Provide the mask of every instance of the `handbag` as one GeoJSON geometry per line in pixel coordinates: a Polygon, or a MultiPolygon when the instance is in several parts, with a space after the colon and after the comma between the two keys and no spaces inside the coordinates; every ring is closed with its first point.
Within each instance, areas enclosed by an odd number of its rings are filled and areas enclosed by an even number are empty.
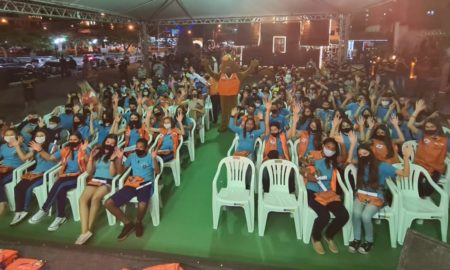
{"type": "Polygon", "coordinates": [[[60,175],[59,179],[57,180],[66,180],[70,178],[77,177],[81,174],[79,173],[66,173],[68,174],[64,174],[60,175]]]}
{"type": "Polygon", "coordinates": [[[233,156],[246,157],[248,157],[250,153],[247,151],[237,151],[235,152],[234,152],[233,156]]]}
{"type": "Polygon", "coordinates": [[[379,208],[380,208],[384,205],[384,201],[380,198],[376,196],[370,195],[372,193],[359,190],[358,189],[356,196],[359,201],[363,203],[366,203],[371,204],[379,208]]]}
{"type": "Polygon", "coordinates": [[[14,250],[2,249],[0,249],[0,269],[4,269],[15,260],[18,256],[18,251],[14,250]]]}
{"type": "Polygon", "coordinates": [[[107,183],[109,182],[105,179],[92,178],[87,184],[90,186],[100,187],[101,186],[109,184],[107,183]]]}
{"type": "Polygon", "coordinates": [[[144,179],[142,177],[136,176],[129,176],[126,181],[124,185],[125,186],[131,187],[136,189],[137,188],[144,182],[144,179]]]}
{"type": "Polygon", "coordinates": [[[6,174],[12,172],[14,169],[13,168],[1,165],[0,166],[0,174],[6,174]]]}
{"type": "Polygon", "coordinates": [[[340,202],[341,200],[340,196],[336,194],[336,192],[337,170],[335,168],[332,173],[331,186],[331,190],[326,190],[325,186],[319,182],[319,184],[324,191],[315,193],[315,200],[322,205],[325,206],[332,202],[340,202]]]}
{"type": "Polygon", "coordinates": [[[6,270],[40,270],[45,268],[46,262],[41,260],[26,258],[20,258],[11,263],[8,267],[7,265],[6,270]]]}
{"type": "Polygon", "coordinates": [[[44,175],[41,173],[36,173],[28,172],[23,175],[22,176],[22,180],[30,181],[34,181],[42,177],[44,175]]]}

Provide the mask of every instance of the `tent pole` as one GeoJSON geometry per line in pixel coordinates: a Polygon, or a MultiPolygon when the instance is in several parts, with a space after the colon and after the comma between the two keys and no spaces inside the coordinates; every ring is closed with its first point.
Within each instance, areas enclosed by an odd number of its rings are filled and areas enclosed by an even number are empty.
{"type": "Polygon", "coordinates": [[[340,14],[339,17],[339,37],[338,58],[338,64],[340,65],[344,63],[346,61],[347,57],[348,42],[349,38],[350,28],[350,15],[348,14],[340,14]]]}
{"type": "Polygon", "coordinates": [[[143,57],[143,64],[147,71],[147,77],[150,73],[149,57],[148,46],[149,48],[148,39],[148,26],[146,22],[140,22],[140,44],[141,50],[143,57]]]}

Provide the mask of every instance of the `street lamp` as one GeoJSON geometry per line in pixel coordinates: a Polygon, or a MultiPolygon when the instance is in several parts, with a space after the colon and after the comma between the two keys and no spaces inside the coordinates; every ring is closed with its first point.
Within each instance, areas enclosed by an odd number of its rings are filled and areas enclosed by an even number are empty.
{"type": "Polygon", "coordinates": [[[134,29],[134,25],[130,24],[128,26],[128,30],[133,31],[134,29]]]}
{"type": "Polygon", "coordinates": [[[3,24],[7,24],[8,22],[9,21],[5,18],[1,18],[0,22],[3,24]]]}

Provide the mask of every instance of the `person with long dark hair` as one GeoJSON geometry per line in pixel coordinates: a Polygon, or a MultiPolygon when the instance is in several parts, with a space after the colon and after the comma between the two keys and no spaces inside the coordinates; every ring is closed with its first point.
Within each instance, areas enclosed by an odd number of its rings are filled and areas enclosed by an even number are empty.
{"type": "Polygon", "coordinates": [[[302,112],[296,127],[297,131],[308,130],[309,125],[311,122],[313,118],[313,113],[310,107],[304,106],[302,112]]]}
{"type": "Polygon", "coordinates": [[[395,116],[391,118],[391,122],[394,127],[399,135],[399,139],[392,141],[389,128],[383,124],[376,126],[372,134],[371,139],[372,144],[371,149],[375,156],[378,160],[392,164],[399,163],[400,161],[398,154],[397,144],[403,142],[404,138],[403,134],[398,125],[398,118],[395,116]]]}
{"type": "Polygon", "coordinates": [[[81,233],[75,244],[83,245],[93,234],[92,233],[93,226],[104,196],[110,192],[113,178],[120,172],[122,160],[122,156],[118,156],[117,141],[118,143],[117,136],[113,135],[108,135],[101,145],[95,147],[92,151],[88,161],[86,170],[91,178],[88,182],[80,198],[80,211],[81,233]]]}
{"type": "Polygon", "coordinates": [[[65,211],[65,207],[67,199],[67,192],[77,187],[77,179],[79,175],[86,171],[86,166],[88,161],[89,151],[87,141],[83,142],[82,135],[78,132],[73,132],[69,137],[69,144],[61,150],[61,166],[58,180],[54,183],[49,192],[47,199],[42,207],[29,221],[30,224],[35,224],[41,221],[47,214],[53,204],[56,203],[57,212],[57,216],[48,228],[49,231],[57,231],[61,225],[66,222],[65,211]]]}
{"type": "Polygon", "coordinates": [[[314,161],[314,171],[305,170],[304,175],[308,182],[306,186],[308,195],[308,204],[316,213],[318,217],[315,219],[312,232],[312,244],[315,251],[319,254],[325,254],[321,241],[323,230],[327,227],[324,234],[324,239],[328,246],[329,250],[333,253],[338,253],[338,249],[333,240],[334,236],[338,233],[347,222],[349,218],[349,214],[336,193],[337,189],[338,157],[345,153],[339,151],[339,146],[337,141],[332,138],[328,138],[323,141],[322,152],[323,158],[314,161]],[[330,217],[331,212],[335,217],[329,225],[330,217]],[[321,200],[320,198],[325,198],[325,196],[330,199],[321,200]]]}
{"type": "MultiPolygon", "coordinates": [[[[397,169],[388,163],[377,160],[370,144],[365,143],[359,145],[357,152],[357,166],[355,196],[352,217],[354,238],[349,244],[349,251],[352,253],[358,252],[362,254],[367,254],[372,248],[374,242],[373,235],[373,229],[372,218],[377,211],[384,206],[384,192],[386,179],[390,177],[393,178],[396,176],[409,176],[409,158],[412,152],[411,146],[403,149],[403,155],[406,161],[401,169],[397,169]],[[364,242],[362,242],[362,236],[361,227],[364,227],[364,242]]],[[[352,139],[347,162],[353,163],[353,151],[356,146],[356,139],[352,139]]]]}
{"type": "Polygon", "coordinates": [[[57,162],[62,158],[58,146],[52,143],[48,135],[44,129],[40,129],[36,131],[32,141],[29,144],[30,148],[28,153],[24,152],[21,148],[17,148],[17,152],[19,156],[27,160],[36,159],[36,167],[30,172],[26,173],[15,187],[14,192],[15,196],[15,216],[9,225],[15,225],[22,221],[28,214],[27,209],[31,200],[33,189],[43,184],[43,174],[50,169],[55,166],[57,162]]]}
{"type": "MultiPolygon", "coordinates": [[[[424,167],[429,173],[434,182],[438,182],[441,177],[446,171],[446,166],[445,161],[447,154],[450,150],[450,146],[448,138],[443,133],[442,127],[438,118],[428,118],[426,119],[422,130],[416,127],[416,119],[419,114],[427,108],[423,100],[419,100],[416,104],[416,108],[409,120],[408,126],[411,131],[417,138],[417,146],[414,163],[424,167]]],[[[422,197],[429,196],[434,192],[434,188],[427,182],[424,176],[420,176],[419,185],[419,195],[422,197]]]]}
{"type": "MultiPolygon", "coordinates": [[[[254,158],[254,146],[255,142],[265,131],[265,127],[262,115],[258,115],[257,119],[261,119],[259,125],[259,129],[257,129],[257,125],[255,121],[256,118],[247,118],[243,123],[243,127],[237,126],[234,120],[230,119],[228,127],[232,131],[239,136],[238,144],[234,155],[245,156],[253,160],[254,158]]],[[[238,112],[238,108],[234,108],[231,113],[231,118],[234,118],[238,112]]],[[[270,111],[266,110],[266,117],[269,117],[270,111]]]]}

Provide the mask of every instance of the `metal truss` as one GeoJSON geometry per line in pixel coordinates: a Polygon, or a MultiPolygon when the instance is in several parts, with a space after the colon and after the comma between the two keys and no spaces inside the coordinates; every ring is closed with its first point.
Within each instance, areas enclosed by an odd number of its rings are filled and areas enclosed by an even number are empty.
{"type": "Polygon", "coordinates": [[[255,16],[233,17],[211,18],[204,18],[182,19],[175,19],[159,20],[150,22],[150,23],[162,25],[181,25],[204,24],[238,24],[245,23],[280,22],[300,21],[307,20],[326,20],[336,18],[338,18],[339,14],[302,14],[300,15],[278,16],[255,16]]]}
{"type": "Polygon", "coordinates": [[[6,0],[0,0],[0,12],[22,14],[37,16],[42,16],[59,18],[91,21],[111,23],[126,23],[130,22],[135,21],[133,18],[129,17],[104,13],[81,10],[77,9],[51,5],[18,1],[6,0]]]}

